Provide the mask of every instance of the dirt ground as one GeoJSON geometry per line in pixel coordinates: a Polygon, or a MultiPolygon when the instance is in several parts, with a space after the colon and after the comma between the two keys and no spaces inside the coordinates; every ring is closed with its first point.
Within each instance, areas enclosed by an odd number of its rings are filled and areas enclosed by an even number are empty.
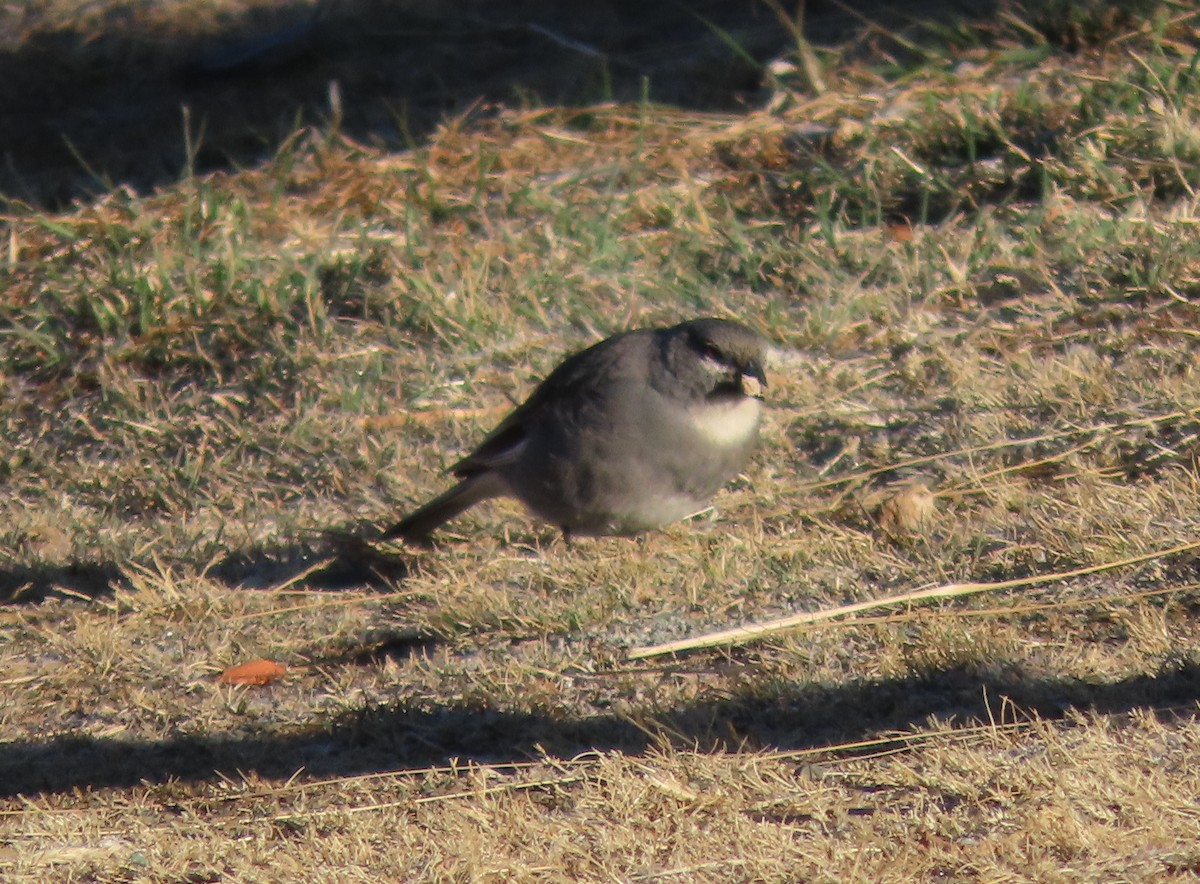
{"type": "Polygon", "coordinates": [[[4,6],[0,101],[6,121],[0,243],[0,879],[16,881],[1140,881],[1193,880],[1200,870],[1200,310],[1200,15],[1183,3],[869,7],[728,4],[558,6],[412,3],[46,2],[4,6]],[[703,514],[642,537],[563,540],[507,500],[476,507],[421,550],[373,542],[378,530],[446,486],[444,471],[566,354],[617,330],[701,315],[736,316],[772,340],[767,415],[756,457],[703,514]],[[812,623],[695,646],[703,635],[808,613],[812,623]],[[229,673],[260,658],[281,666],[256,685],[229,673]]]}

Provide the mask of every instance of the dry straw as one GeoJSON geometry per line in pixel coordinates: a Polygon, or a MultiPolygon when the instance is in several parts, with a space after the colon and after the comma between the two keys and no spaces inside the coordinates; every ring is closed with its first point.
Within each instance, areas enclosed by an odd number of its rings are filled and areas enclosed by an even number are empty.
{"type": "Polygon", "coordinates": [[[736,646],[772,636],[798,627],[877,609],[938,599],[954,598],[1001,590],[1016,589],[1057,582],[1167,557],[1200,548],[1200,539],[1166,549],[1066,571],[990,583],[976,582],[946,584],[814,612],[804,612],[751,625],[709,633],[693,638],[633,649],[627,659],[637,660],[707,648],[736,646]]]}

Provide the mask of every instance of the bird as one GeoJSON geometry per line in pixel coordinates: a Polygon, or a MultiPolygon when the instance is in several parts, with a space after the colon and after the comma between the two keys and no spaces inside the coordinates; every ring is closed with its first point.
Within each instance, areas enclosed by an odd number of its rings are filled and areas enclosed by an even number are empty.
{"type": "Polygon", "coordinates": [[[538,518],[560,529],[568,544],[573,536],[636,535],[678,521],[703,509],[715,493],[743,469],[757,441],[766,384],[764,366],[770,347],[764,337],[738,321],[716,318],[697,318],[668,327],[642,328],[613,335],[564,359],[475,449],[447,471],[460,481],[385,531],[381,539],[426,546],[433,531],[481,501],[496,497],[516,497],[538,518]]]}

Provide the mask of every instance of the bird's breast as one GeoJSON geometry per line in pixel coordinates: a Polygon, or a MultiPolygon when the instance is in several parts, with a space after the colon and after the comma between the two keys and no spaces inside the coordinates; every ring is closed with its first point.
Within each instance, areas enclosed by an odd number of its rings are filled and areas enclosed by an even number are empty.
{"type": "Polygon", "coordinates": [[[730,402],[707,402],[690,410],[689,416],[693,429],[704,439],[723,448],[729,448],[743,446],[752,439],[757,432],[761,414],[761,403],[757,398],[746,397],[730,402]]]}

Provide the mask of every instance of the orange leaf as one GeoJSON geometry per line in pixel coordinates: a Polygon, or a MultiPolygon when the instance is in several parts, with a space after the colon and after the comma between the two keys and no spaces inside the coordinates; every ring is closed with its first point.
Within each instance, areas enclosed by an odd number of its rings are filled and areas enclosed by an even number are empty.
{"type": "Polygon", "coordinates": [[[219,677],[219,681],[224,684],[241,684],[264,685],[280,677],[286,672],[286,668],[282,665],[264,658],[255,660],[226,669],[219,677]]]}

